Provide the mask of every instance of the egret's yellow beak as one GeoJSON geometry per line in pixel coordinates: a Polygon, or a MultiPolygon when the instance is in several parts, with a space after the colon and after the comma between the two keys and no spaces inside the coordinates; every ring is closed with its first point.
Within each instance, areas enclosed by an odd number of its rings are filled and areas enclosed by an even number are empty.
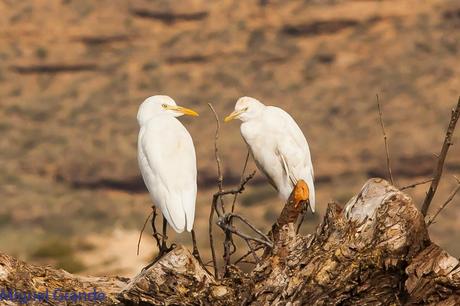
{"type": "Polygon", "coordinates": [[[224,118],[224,122],[228,122],[236,118],[240,115],[242,111],[233,111],[231,114],[224,118]]]}
{"type": "Polygon", "coordinates": [[[168,106],[168,109],[183,113],[185,115],[194,116],[198,116],[200,115],[196,112],[190,109],[184,107],[178,106],[168,106]]]}

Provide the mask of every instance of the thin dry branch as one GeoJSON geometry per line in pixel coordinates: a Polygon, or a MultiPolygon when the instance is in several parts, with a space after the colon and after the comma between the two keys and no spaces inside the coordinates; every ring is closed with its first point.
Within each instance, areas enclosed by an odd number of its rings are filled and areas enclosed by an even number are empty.
{"type": "MultiPolygon", "coordinates": [[[[241,174],[240,179],[240,184],[244,179],[245,171],[247,167],[248,162],[250,153],[248,149],[244,164],[241,174]]],[[[238,195],[238,193],[237,192],[234,196],[232,204],[231,212],[233,213],[234,211],[235,205],[238,195]]]]}
{"type": "Polygon", "coordinates": [[[253,172],[244,178],[240,183],[238,187],[238,188],[231,190],[221,190],[217,192],[213,195],[213,205],[216,209],[217,214],[219,217],[223,217],[225,213],[224,210],[220,211],[217,209],[217,203],[223,196],[228,195],[233,195],[237,194],[242,193],[245,189],[246,184],[255,176],[256,171],[253,171],[253,172]]]}
{"type": "Polygon", "coordinates": [[[228,221],[226,222],[231,223],[232,219],[235,218],[239,219],[241,222],[245,224],[264,239],[269,242],[270,242],[270,238],[266,235],[260,230],[258,229],[253,225],[245,218],[237,214],[233,213],[227,213],[225,217],[228,221]]]}
{"type": "Polygon", "coordinates": [[[256,261],[258,261],[256,253],[252,250],[253,246],[249,243],[252,241],[263,244],[268,247],[272,246],[270,239],[246,220],[245,218],[233,213],[229,213],[225,214],[225,212],[221,207],[221,211],[217,206],[217,204],[222,197],[226,195],[235,195],[241,193],[245,190],[245,186],[255,175],[256,171],[253,171],[252,173],[243,179],[237,189],[217,192],[213,195],[212,207],[214,207],[219,218],[216,224],[223,229],[225,233],[224,250],[224,256],[225,266],[224,275],[226,275],[231,261],[231,256],[236,250],[235,244],[233,242],[232,233],[243,239],[247,244],[256,261]],[[232,225],[232,218],[238,218],[264,239],[253,237],[240,231],[232,225]]]}
{"type": "MultiPolygon", "coordinates": [[[[215,117],[216,123],[216,128],[214,142],[214,153],[217,166],[218,181],[217,183],[219,192],[222,192],[223,180],[223,175],[221,169],[221,165],[217,142],[218,142],[220,126],[220,122],[217,114],[211,103],[208,103],[208,105],[215,117]]],[[[214,213],[217,209],[216,205],[213,200],[210,212],[208,225],[209,237],[212,259],[214,270],[214,276],[218,279],[218,271],[216,255],[212,230],[213,225],[214,213]]],[[[221,203],[221,204],[223,208],[223,203],[221,203]]]]}
{"type": "MultiPolygon", "coordinates": [[[[217,167],[218,173],[218,189],[221,193],[223,189],[223,175],[221,169],[221,162],[219,154],[217,142],[219,137],[220,123],[218,116],[212,104],[208,103],[208,105],[212,111],[215,117],[216,123],[216,128],[214,148],[217,167]]],[[[225,267],[224,276],[227,272],[227,268],[230,263],[230,257],[232,253],[231,249],[233,245],[233,253],[235,249],[230,230],[225,232],[224,247],[224,255],[225,267]]],[[[217,202],[212,205],[209,221],[211,227],[214,213],[214,208],[217,212],[217,202]]],[[[220,197],[220,204],[222,212],[225,213],[225,207],[224,202],[222,197],[220,197]]],[[[210,238],[211,248],[213,249],[214,247],[212,239],[212,231],[210,226],[210,238]]],[[[216,262],[215,251],[212,250],[213,262],[216,262]]],[[[217,272],[217,262],[216,265],[216,270],[215,268],[216,277],[218,277],[217,272]]]]}
{"type": "Polygon", "coordinates": [[[243,260],[245,259],[245,258],[250,255],[254,252],[255,252],[265,247],[262,245],[260,245],[256,247],[252,249],[251,249],[234,262],[235,265],[241,262],[248,262],[243,260]]]}
{"type": "Polygon", "coordinates": [[[141,230],[140,233],[137,245],[137,256],[139,256],[140,243],[141,243],[142,236],[146,226],[150,218],[153,214],[153,210],[148,216],[145,221],[141,230]]]}
{"type": "Polygon", "coordinates": [[[439,214],[453,199],[460,189],[460,180],[456,177],[454,176],[457,182],[457,186],[456,187],[450,194],[447,199],[438,209],[434,215],[430,217],[428,222],[427,223],[427,227],[429,227],[434,221],[439,214]]]}
{"type": "Polygon", "coordinates": [[[218,143],[220,127],[220,121],[216,112],[211,103],[207,103],[213,113],[215,117],[216,122],[216,126],[214,146],[214,152],[216,161],[218,176],[218,182],[217,180],[219,191],[222,191],[223,187],[223,178],[220,155],[219,156],[218,143]]]}
{"type": "Polygon", "coordinates": [[[384,121],[383,121],[381,108],[378,94],[376,94],[377,103],[379,115],[380,122],[384,140],[385,149],[386,155],[387,169],[388,171],[391,184],[394,185],[394,181],[391,168],[391,164],[390,159],[388,145],[387,136],[385,130],[384,121]]]}
{"type": "Polygon", "coordinates": [[[455,130],[456,125],[458,120],[460,116],[460,96],[458,102],[456,108],[452,110],[451,117],[446,133],[444,141],[438,160],[437,167],[434,172],[433,179],[423,203],[421,211],[424,217],[426,216],[433,198],[435,194],[440,180],[442,175],[445,160],[449,149],[452,144],[452,136],[455,130]]]}
{"type": "Polygon", "coordinates": [[[225,218],[217,220],[217,223],[220,227],[226,231],[229,231],[234,234],[240,237],[246,241],[253,241],[271,248],[273,247],[273,243],[264,239],[259,238],[251,236],[238,230],[235,226],[232,225],[227,222],[225,222],[225,218]]]}
{"type": "Polygon", "coordinates": [[[425,181],[418,182],[408,185],[404,186],[399,189],[402,191],[408,189],[413,188],[417,186],[425,184],[433,181],[432,177],[431,179],[423,180],[425,181]]]}

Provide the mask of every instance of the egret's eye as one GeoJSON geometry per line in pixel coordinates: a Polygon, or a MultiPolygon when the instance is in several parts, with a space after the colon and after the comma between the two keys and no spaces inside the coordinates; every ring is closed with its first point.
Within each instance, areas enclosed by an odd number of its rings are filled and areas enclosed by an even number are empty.
{"type": "Polygon", "coordinates": [[[244,111],[247,111],[248,109],[248,107],[246,107],[245,106],[244,111]]]}
{"type": "Polygon", "coordinates": [[[167,108],[167,105],[165,104],[160,105],[165,109],[167,108]]]}

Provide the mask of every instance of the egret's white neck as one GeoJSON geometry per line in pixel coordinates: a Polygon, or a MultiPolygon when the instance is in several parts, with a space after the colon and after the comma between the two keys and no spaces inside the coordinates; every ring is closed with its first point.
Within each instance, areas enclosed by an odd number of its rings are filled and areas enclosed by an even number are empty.
{"type": "Polygon", "coordinates": [[[160,112],[157,113],[143,114],[142,113],[138,114],[137,118],[139,126],[141,126],[141,127],[146,125],[153,120],[157,120],[161,118],[167,118],[165,117],[175,118],[171,114],[160,112]]]}

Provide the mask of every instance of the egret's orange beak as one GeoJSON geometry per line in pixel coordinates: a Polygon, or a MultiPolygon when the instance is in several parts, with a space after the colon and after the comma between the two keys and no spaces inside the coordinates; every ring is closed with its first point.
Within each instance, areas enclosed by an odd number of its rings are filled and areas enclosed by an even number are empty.
{"type": "Polygon", "coordinates": [[[178,106],[169,106],[168,109],[176,111],[184,114],[185,115],[194,116],[198,116],[200,115],[196,112],[190,109],[184,107],[178,106]]]}
{"type": "Polygon", "coordinates": [[[241,111],[234,111],[226,117],[224,118],[224,122],[228,122],[232,120],[237,118],[241,113],[241,111]]]}

